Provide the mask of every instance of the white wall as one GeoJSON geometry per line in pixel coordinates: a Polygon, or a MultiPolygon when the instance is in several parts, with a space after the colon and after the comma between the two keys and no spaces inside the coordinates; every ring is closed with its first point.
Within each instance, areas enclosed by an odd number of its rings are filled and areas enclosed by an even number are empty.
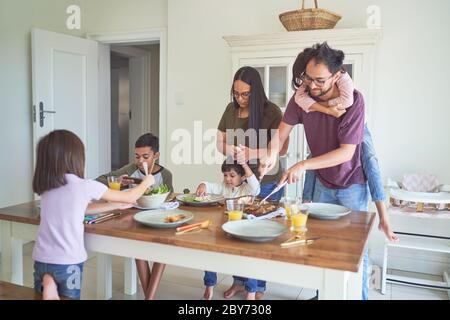
{"type": "Polygon", "coordinates": [[[1,54],[0,65],[0,109],[2,113],[0,120],[0,180],[0,207],[32,200],[31,182],[32,184],[33,166],[32,162],[33,152],[32,148],[31,111],[31,42],[30,31],[33,26],[53,31],[76,35],[81,35],[83,31],[69,32],[65,27],[65,8],[70,4],[81,4],[80,1],[64,0],[59,1],[43,0],[36,1],[20,0],[0,0],[0,50],[1,54]],[[13,182],[7,182],[8,177],[14,177],[13,182]]]}
{"type": "Polygon", "coordinates": [[[167,26],[167,5],[165,0],[131,0],[127,1],[107,0],[0,0],[0,109],[2,113],[0,120],[0,177],[4,182],[7,177],[14,177],[14,187],[9,183],[1,182],[0,187],[0,207],[24,202],[32,200],[32,192],[31,187],[33,171],[32,156],[31,101],[31,44],[30,29],[34,27],[76,36],[83,36],[88,33],[107,31],[144,29],[149,28],[158,28],[167,26]],[[69,31],[65,25],[67,17],[66,8],[73,3],[81,6],[81,31],[69,31]]]}
{"type": "Polygon", "coordinates": [[[167,0],[131,0],[126,1],[120,0],[85,0],[85,12],[87,16],[87,33],[108,32],[130,30],[136,30],[150,28],[167,27],[167,0]]]}

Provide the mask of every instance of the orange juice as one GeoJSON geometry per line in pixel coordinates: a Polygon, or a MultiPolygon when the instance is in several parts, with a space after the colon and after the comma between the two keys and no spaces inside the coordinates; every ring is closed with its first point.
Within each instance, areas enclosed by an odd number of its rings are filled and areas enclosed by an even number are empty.
{"type": "Polygon", "coordinates": [[[300,213],[291,216],[291,222],[292,220],[291,229],[292,231],[303,232],[301,231],[306,231],[306,224],[308,216],[309,215],[305,214],[300,213]]]}
{"type": "Polygon", "coordinates": [[[243,212],[241,211],[229,211],[228,214],[228,220],[230,221],[241,220],[243,215],[243,212]]]}
{"type": "Polygon", "coordinates": [[[116,190],[120,191],[121,183],[119,182],[109,182],[108,185],[110,189],[116,190]]]}
{"type": "Polygon", "coordinates": [[[286,217],[288,220],[291,219],[291,210],[290,205],[286,204],[284,208],[285,208],[286,213],[286,217]]]}

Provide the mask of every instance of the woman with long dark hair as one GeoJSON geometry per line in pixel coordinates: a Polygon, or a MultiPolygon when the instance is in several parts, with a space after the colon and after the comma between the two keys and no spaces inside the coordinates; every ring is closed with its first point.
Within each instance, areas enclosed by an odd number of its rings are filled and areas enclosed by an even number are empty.
{"type": "MultiPolygon", "coordinates": [[[[234,76],[231,92],[232,101],[227,106],[218,126],[217,143],[218,150],[225,155],[248,162],[250,167],[257,177],[260,176],[258,169],[259,158],[265,155],[267,147],[279,126],[282,118],[282,113],[279,107],[269,101],[265,93],[261,78],[257,70],[248,66],[239,69],[234,76]]],[[[232,287],[224,293],[224,297],[228,299],[234,296],[237,292],[247,290],[246,299],[258,299],[262,297],[266,285],[265,281],[235,277],[232,287]]],[[[281,169],[279,164],[261,180],[261,189],[259,197],[265,197],[276,187],[281,175],[281,169]]],[[[281,190],[270,197],[273,200],[280,200],[285,190],[281,190]]],[[[280,155],[286,154],[288,143],[287,140],[281,149],[280,155]]]]}

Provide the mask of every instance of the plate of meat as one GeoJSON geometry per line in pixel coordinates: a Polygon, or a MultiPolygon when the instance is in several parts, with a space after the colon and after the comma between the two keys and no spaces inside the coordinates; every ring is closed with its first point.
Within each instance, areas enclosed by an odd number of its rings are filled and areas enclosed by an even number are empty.
{"type": "Polygon", "coordinates": [[[244,206],[244,213],[249,214],[251,214],[257,217],[268,214],[277,210],[278,209],[278,205],[274,203],[265,203],[261,205],[257,203],[253,204],[249,204],[244,206]]]}

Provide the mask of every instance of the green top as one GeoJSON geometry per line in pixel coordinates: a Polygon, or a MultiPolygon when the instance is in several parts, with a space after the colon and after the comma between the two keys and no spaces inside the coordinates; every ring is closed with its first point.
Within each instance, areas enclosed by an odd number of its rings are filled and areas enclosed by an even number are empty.
{"type": "MultiPolygon", "coordinates": [[[[109,173],[102,175],[95,180],[106,185],[108,184],[106,179],[110,176],[121,177],[119,176],[126,175],[130,176],[137,170],[139,170],[135,163],[130,163],[130,164],[123,166],[123,167],[109,173]]],[[[159,165],[162,168],[157,172],[153,174],[155,176],[159,174],[161,175],[162,179],[162,183],[167,185],[168,186],[169,186],[171,192],[173,192],[172,174],[169,170],[159,165]]],[[[159,181],[155,181],[156,183],[159,181]]]]}
{"type": "MultiPolygon", "coordinates": [[[[233,103],[228,104],[218,126],[219,131],[226,133],[226,141],[232,141],[235,146],[242,144],[251,149],[262,148],[267,148],[272,136],[271,130],[277,130],[282,119],[282,112],[278,106],[269,101],[264,108],[263,116],[260,130],[258,135],[255,131],[248,130],[249,118],[239,118],[238,112],[233,103]],[[250,140],[251,135],[256,138],[250,140]]],[[[281,178],[281,170],[280,163],[278,160],[278,165],[263,177],[262,183],[265,184],[272,182],[277,181],[281,178]]],[[[258,178],[259,176],[258,168],[259,166],[259,159],[256,163],[252,163],[254,160],[249,163],[249,166],[258,178]]]]}

